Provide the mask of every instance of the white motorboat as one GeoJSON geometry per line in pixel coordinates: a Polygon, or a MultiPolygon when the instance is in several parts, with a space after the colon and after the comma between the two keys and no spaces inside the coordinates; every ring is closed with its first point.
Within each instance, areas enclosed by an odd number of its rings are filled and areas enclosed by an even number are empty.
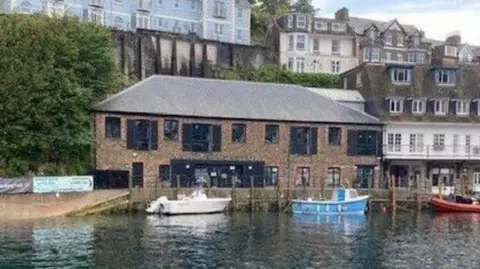
{"type": "Polygon", "coordinates": [[[184,197],[177,197],[181,199],[175,200],[168,200],[167,196],[162,196],[155,200],[150,203],[146,208],[146,212],[152,214],[178,215],[185,214],[205,214],[216,213],[224,211],[230,202],[232,198],[208,198],[202,187],[193,192],[190,196],[184,197]]]}

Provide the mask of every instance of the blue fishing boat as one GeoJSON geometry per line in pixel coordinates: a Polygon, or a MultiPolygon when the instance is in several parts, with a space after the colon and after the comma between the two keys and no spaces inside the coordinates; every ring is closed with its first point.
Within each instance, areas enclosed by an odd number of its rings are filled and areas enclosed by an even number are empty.
{"type": "Polygon", "coordinates": [[[321,201],[323,200],[293,200],[292,205],[293,213],[296,214],[364,214],[367,208],[367,204],[369,197],[368,195],[363,196],[359,196],[355,189],[347,188],[336,188],[333,192],[331,200],[321,201]]]}

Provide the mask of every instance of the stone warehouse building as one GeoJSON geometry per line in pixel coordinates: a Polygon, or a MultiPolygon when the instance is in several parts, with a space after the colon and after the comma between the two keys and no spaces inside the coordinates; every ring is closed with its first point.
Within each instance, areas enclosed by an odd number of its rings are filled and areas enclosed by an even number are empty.
{"type": "Polygon", "coordinates": [[[446,186],[442,193],[459,191],[461,187],[469,190],[480,191],[480,69],[477,65],[457,63],[453,64],[433,65],[417,65],[409,63],[365,64],[341,74],[343,84],[348,88],[357,89],[362,93],[366,101],[366,112],[382,120],[385,124],[383,141],[384,167],[386,174],[395,176],[402,187],[419,185],[427,191],[437,194],[442,183],[446,186]]]}
{"type": "Polygon", "coordinates": [[[255,187],[267,187],[279,184],[281,188],[304,186],[319,188],[338,186],[343,179],[347,179],[360,188],[377,185],[382,127],[377,119],[361,111],[356,110],[300,86],[251,82],[218,80],[155,75],[101,102],[93,108],[95,132],[95,166],[98,171],[113,170],[131,171],[134,185],[140,187],[151,187],[168,184],[185,187],[202,181],[214,187],[231,187],[233,183],[238,187],[248,187],[253,176],[255,187]]]}

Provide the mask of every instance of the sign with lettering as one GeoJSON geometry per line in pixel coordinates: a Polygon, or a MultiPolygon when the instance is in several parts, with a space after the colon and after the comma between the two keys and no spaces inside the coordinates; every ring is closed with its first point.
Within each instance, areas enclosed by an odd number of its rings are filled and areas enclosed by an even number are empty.
{"type": "Polygon", "coordinates": [[[0,195],[1,193],[8,194],[12,194],[31,193],[32,191],[32,178],[24,177],[20,177],[16,178],[0,178],[0,195]]]}
{"type": "Polygon", "coordinates": [[[94,182],[93,180],[93,176],[61,176],[57,177],[53,176],[43,176],[39,177],[34,177],[33,182],[33,193],[56,193],[79,192],[86,192],[93,191],[94,182]]]}

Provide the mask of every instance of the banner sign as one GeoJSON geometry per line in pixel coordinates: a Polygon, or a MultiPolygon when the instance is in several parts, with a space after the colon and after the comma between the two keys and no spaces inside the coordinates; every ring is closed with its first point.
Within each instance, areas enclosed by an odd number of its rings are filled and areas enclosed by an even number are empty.
{"type": "Polygon", "coordinates": [[[51,193],[82,192],[86,192],[93,191],[93,176],[61,176],[57,177],[53,176],[44,176],[40,177],[33,177],[33,193],[51,193]]]}
{"type": "Polygon", "coordinates": [[[19,177],[17,178],[0,178],[0,194],[12,194],[31,193],[33,190],[33,182],[32,178],[23,177],[19,177]]]}

